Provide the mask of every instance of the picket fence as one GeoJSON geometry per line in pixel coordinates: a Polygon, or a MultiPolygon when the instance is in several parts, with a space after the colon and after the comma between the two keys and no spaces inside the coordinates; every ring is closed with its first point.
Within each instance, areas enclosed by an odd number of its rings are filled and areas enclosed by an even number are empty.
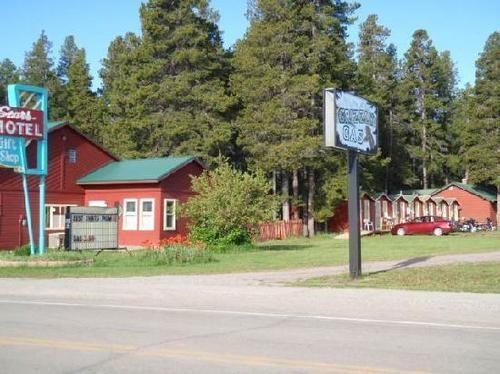
{"type": "Polygon", "coordinates": [[[300,220],[279,221],[263,223],[258,226],[259,233],[257,239],[260,241],[274,240],[285,239],[289,237],[296,236],[303,236],[303,220],[299,219],[300,220]]]}

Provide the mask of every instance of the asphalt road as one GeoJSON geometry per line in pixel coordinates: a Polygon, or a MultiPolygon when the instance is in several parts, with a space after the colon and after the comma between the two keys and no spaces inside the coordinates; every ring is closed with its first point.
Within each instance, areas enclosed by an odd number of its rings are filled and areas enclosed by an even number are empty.
{"type": "Polygon", "coordinates": [[[262,274],[232,275],[213,276],[176,276],[118,279],[60,279],[54,280],[0,279],[0,373],[302,373],[321,372],[344,373],[399,373],[412,372],[463,373],[492,373],[500,371],[500,296],[491,294],[472,294],[378,290],[312,289],[262,285],[256,285],[256,280],[265,280],[262,274]]]}

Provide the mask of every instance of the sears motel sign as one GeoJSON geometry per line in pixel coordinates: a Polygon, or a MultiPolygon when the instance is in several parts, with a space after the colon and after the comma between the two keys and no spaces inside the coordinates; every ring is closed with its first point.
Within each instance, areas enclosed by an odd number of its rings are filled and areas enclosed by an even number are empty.
{"type": "Polygon", "coordinates": [[[324,89],[324,126],[325,146],[330,147],[347,150],[351,150],[367,154],[376,154],[378,145],[378,130],[377,121],[378,115],[376,105],[363,98],[347,92],[337,91],[333,89],[324,89]]]}
{"type": "Polygon", "coordinates": [[[7,106],[0,106],[0,166],[11,168],[17,168],[21,167],[21,152],[24,152],[24,144],[18,141],[19,138],[30,140],[42,140],[44,137],[44,114],[42,111],[23,108],[15,108],[7,106]]]}
{"type": "Polygon", "coordinates": [[[6,106],[0,106],[0,136],[7,136],[20,137],[30,139],[43,139],[44,135],[44,114],[42,111],[22,108],[14,108],[6,106]]]}

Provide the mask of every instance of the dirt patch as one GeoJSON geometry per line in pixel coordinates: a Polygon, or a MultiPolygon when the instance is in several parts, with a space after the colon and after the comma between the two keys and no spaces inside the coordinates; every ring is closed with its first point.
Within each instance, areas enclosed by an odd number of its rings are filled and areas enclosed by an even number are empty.
{"type": "Polygon", "coordinates": [[[94,259],[72,260],[53,260],[42,259],[38,260],[0,260],[0,267],[57,267],[71,265],[90,265],[94,263],[94,259]]]}

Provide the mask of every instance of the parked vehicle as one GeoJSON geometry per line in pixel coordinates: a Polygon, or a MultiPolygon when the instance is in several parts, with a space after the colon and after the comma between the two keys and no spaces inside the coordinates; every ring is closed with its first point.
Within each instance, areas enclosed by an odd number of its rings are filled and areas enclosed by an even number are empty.
{"type": "Polygon", "coordinates": [[[457,223],[454,228],[454,231],[463,232],[476,232],[478,227],[478,226],[477,222],[472,218],[468,218],[470,219],[465,219],[461,222],[457,222],[457,223]]]}
{"type": "Polygon", "coordinates": [[[404,223],[396,224],[391,230],[392,235],[397,235],[404,236],[402,235],[425,234],[432,234],[436,236],[440,236],[444,234],[447,234],[453,231],[452,225],[451,221],[439,216],[421,216],[423,217],[418,217],[411,221],[404,223]]]}

